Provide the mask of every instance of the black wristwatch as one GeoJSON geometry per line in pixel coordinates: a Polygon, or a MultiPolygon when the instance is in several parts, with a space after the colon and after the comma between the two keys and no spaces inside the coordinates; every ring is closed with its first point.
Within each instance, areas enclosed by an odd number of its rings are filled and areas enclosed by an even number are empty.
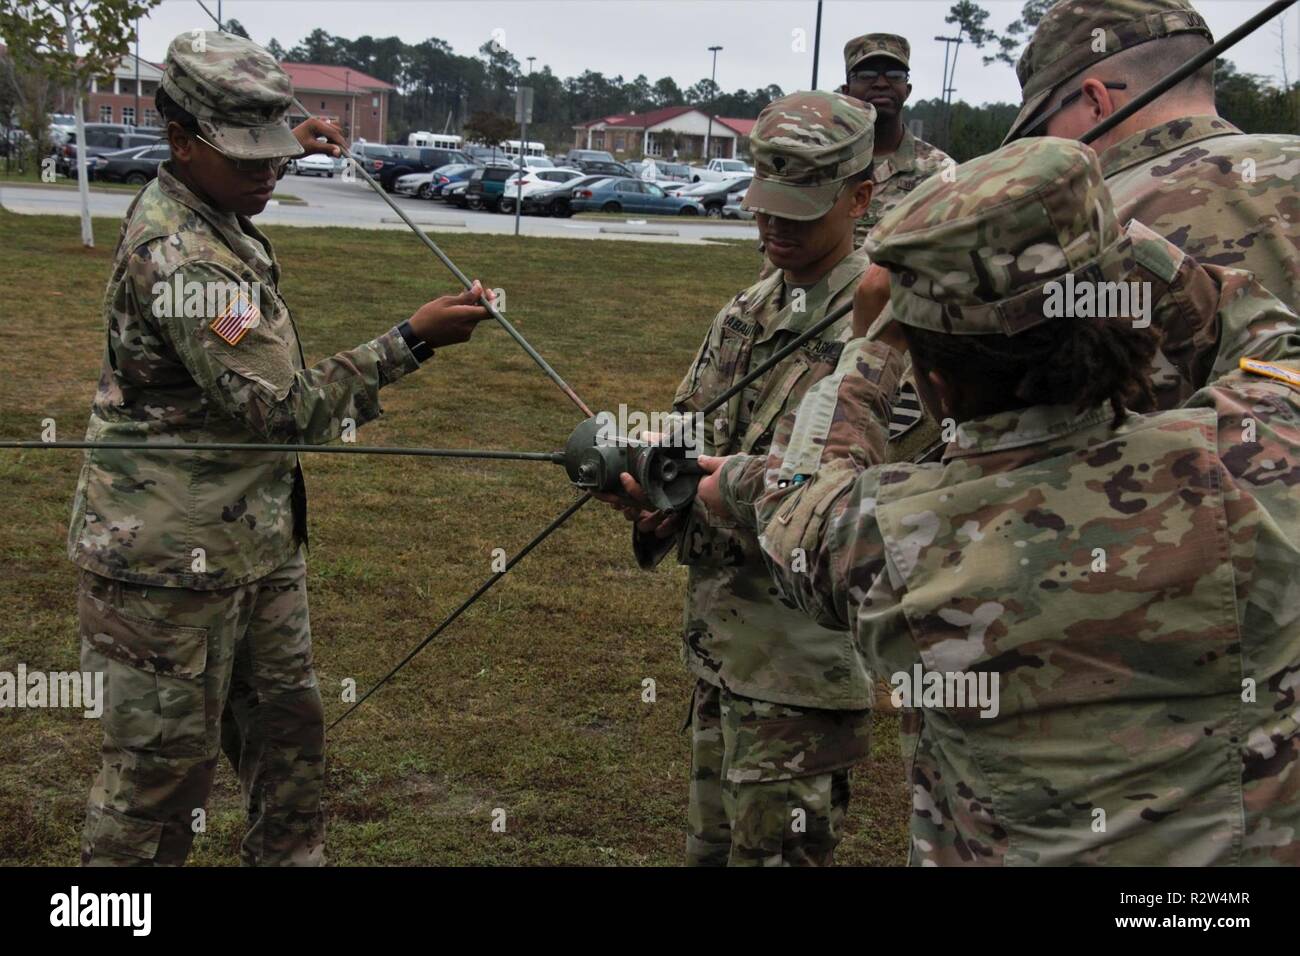
{"type": "Polygon", "coordinates": [[[408,347],[418,362],[423,363],[434,356],[435,351],[429,344],[414,333],[409,320],[405,320],[396,327],[408,347]]]}

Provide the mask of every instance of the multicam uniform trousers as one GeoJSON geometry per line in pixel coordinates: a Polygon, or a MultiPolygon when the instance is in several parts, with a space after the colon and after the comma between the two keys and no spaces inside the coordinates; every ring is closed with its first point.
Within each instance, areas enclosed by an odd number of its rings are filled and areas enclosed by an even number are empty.
{"type": "Polygon", "coordinates": [[[850,767],[868,756],[870,747],[870,711],[826,710],[803,708],[749,699],[699,679],[694,690],[689,721],[692,757],[686,861],[689,866],[747,866],[830,865],[842,835],[850,794],[850,767]]]}
{"type": "Polygon", "coordinates": [[[245,865],[319,865],[323,860],[324,829],[321,803],[324,769],[323,709],[312,661],[303,548],[290,559],[267,577],[233,589],[204,591],[135,585],[83,571],[78,596],[83,671],[105,673],[102,763],[90,793],[82,841],[83,865],[179,865],[184,863],[197,831],[223,748],[239,774],[248,823],[240,855],[245,865]]]}

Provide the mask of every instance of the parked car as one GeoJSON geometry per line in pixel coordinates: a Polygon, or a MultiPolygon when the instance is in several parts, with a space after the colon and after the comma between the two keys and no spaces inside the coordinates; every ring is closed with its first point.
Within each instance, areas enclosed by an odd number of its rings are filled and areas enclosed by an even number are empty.
{"type": "Polygon", "coordinates": [[[435,147],[389,146],[394,158],[387,161],[376,177],[387,192],[394,192],[397,178],[414,173],[430,172],[440,167],[453,163],[470,163],[470,157],[462,151],[435,147]]]}
{"type": "Polygon", "coordinates": [[[579,168],[581,163],[590,161],[616,163],[614,156],[606,151],[598,150],[570,149],[563,159],[566,166],[579,168]]]}
{"type": "Polygon", "coordinates": [[[462,208],[468,208],[468,199],[467,192],[469,184],[469,179],[458,182],[453,182],[443,188],[442,197],[448,204],[462,208]]]}
{"type": "Polygon", "coordinates": [[[485,208],[496,212],[504,191],[505,181],[515,175],[518,170],[502,166],[487,166],[474,171],[469,178],[466,196],[468,207],[472,209],[485,208]]]}
{"type": "Polygon", "coordinates": [[[532,169],[520,176],[519,172],[506,181],[502,198],[499,204],[499,211],[506,213],[514,213],[515,199],[521,196],[526,199],[532,193],[575,181],[582,178],[583,174],[577,169],[556,168],[552,169],[532,169]]]}
{"type": "Polygon", "coordinates": [[[661,186],[665,184],[690,183],[691,179],[690,168],[684,164],[665,162],[657,159],[624,163],[632,175],[645,181],[652,181],[661,186]],[[646,168],[654,165],[649,179],[646,174],[646,168]]]}
{"type": "Polygon", "coordinates": [[[292,171],[296,175],[319,175],[332,178],[337,170],[336,158],[321,154],[310,154],[295,158],[291,162],[292,171]]]}
{"type": "Polygon", "coordinates": [[[580,160],[568,164],[571,168],[576,168],[589,175],[602,174],[609,177],[632,177],[633,175],[626,165],[615,161],[587,160],[580,160]]]}
{"type": "Polygon", "coordinates": [[[703,205],[691,198],[675,198],[667,196],[662,189],[651,183],[643,183],[635,178],[615,177],[584,187],[575,189],[570,205],[574,212],[593,211],[699,215],[705,212],[703,205]]]}
{"type": "Polygon", "coordinates": [[[692,182],[720,182],[740,174],[750,174],[754,172],[753,168],[741,160],[714,158],[705,166],[690,166],[692,182]]]}
{"type": "MultiPolygon", "coordinates": [[[[86,123],[84,127],[87,146],[87,158],[138,146],[152,145],[160,142],[157,135],[136,132],[129,126],[118,124],[86,123]]],[[[75,177],[78,151],[77,135],[75,129],[68,134],[66,141],[56,151],[55,170],[65,176],[75,177]]]]}
{"type": "Polygon", "coordinates": [[[739,174],[721,182],[705,182],[677,184],[670,189],[673,194],[681,196],[697,196],[712,193],[721,188],[725,188],[732,192],[746,188],[751,174],[739,174]]]}
{"type": "Polygon", "coordinates": [[[684,163],[664,162],[656,160],[656,165],[660,178],[680,182],[690,182],[692,174],[690,166],[684,163]]]}
{"type": "Polygon", "coordinates": [[[460,150],[468,156],[470,161],[480,165],[501,162],[509,163],[511,160],[509,155],[499,147],[479,146],[470,146],[460,150]]]}
{"type": "Polygon", "coordinates": [[[553,185],[524,195],[522,212],[554,216],[560,218],[566,218],[572,215],[570,201],[574,191],[604,181],[607,177],[598,175],[580,177],[558,186],[553,185]]]}
{"type": "Polygon", "coordinates": [[[359,143],[351,145],[350,152],[357,162],[371,177],[379,178],[385,166],[398,160],[397,156],[388,145],[372,143],[359,143]]]}
{"type": "Polygon", "coordinates": [[[729,194],[726,203],[722,209],[722,218],[750,220],[754,218],[754,213],[741,207],[741,203],[746,195],[747,189],[742,191],[729,194]]]}
{"type": "Polygon", "coordinates": [[[478,167],[470,163],[451,163],[438,168],[430,172],[409,174],[399,177],[395,182],[395,191],[402,194],[411,195],[428,200],[439,198],[443,188],[452,183],[467,180],[470,174],[478,167]]]}
{"type": "Polygon", "coordinates": [[[694,188],[679,194],[679,198],[693,199],[702,205],[709,216],[718,217],[722,215],[723,207],[728,203],[730,195],[748,188],[752,177],[746,176],[718,183],[698,183],[694,188]]]}
{"type": "Polygon", "coordinates": [[[96,159],[94,174],[96,179],[139,185],[144,185],[157,176],[158,165],[170,157],[170,147],[165,143],[157,143],[147,146],[138,146],[110,153],[100,154],[96,159]]]}

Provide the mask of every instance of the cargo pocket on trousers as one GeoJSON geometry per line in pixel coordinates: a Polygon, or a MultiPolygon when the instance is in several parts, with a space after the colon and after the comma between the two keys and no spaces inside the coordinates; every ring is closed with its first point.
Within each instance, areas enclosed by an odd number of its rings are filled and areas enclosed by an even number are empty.
{"type": "Polygon", "coordinates": [[[128,614],[82,589],[77,601],[87,669],[103,669],[106,700],[103,717],[105,732],[113,744],[124,749],[156,752],[165,757],[201,755],[206,752],[206,705],[203,681],[207,655],[207,628],[173,625],[128,614]]]}
{"type": "Polygon", "coordinates": [[[163,823],[131,817],[109,807],[95,808],[98,818],[94,824],[90,841],[92,851],[109,858],[123,856],[145,860],[152,860],[156,857],[163,829],[163,823]]]}

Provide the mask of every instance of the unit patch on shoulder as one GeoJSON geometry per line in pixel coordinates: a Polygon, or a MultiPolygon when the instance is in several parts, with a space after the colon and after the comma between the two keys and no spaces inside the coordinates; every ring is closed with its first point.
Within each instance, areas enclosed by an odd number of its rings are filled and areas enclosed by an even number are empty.
{"type": "Polygon", "coordinates": [[[903,382],[898,389],[891,410],[889,425],[889,439],[894,440],[908,431],[923,418],[923,410],[919,396],[911,382],[903,382]]]}
{"type": "Polygon", "coordinates": [[[255,299],[242,290],[233,297],[228,308],[210,324],[211,331],[232,347],[237,345],[244,335],[260,321],[260,313],[255,299]]]}
{"type": "Polygon", "coordinates": [[[1279,380],[1295,388],[1300,388],[1300,370],[1288,367],[1271,362],[1243,357],[1239,362],[1239,369],[1254,374],[1279,380]]]}

